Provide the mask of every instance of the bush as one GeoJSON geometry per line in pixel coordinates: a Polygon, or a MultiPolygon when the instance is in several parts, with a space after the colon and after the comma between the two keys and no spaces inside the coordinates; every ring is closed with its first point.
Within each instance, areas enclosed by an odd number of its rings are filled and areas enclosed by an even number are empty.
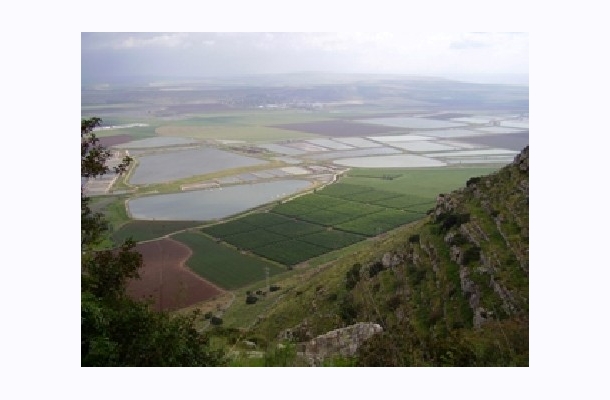
{"type": "Polygon", "coordinates": [[[475,247],[470,247],[464,252],[463,261],[464,264],[467,264],[473,261],[480,261],[480,253],[481,249],[480,247],[474,246],[475,247]]]}
{"type": "Polygon", "coordinates": [[[440,232],[444,233],[453,227],[458,227],[461,225],[470,221],[470,214],[466,213],[464,214],[442,214],[437,217],[437,222],[440,222],[441,224],[440,232]]]}
{"type": "Polygon", "coordinates": [[[246,304],[254,304],[258,301],[258,297],[252,295],[248,295],[246,299],[246,304]]]}
{"type": "Polygon", "coordinates": [[[208,312],[204,314],[204,318],[207,320],[211,318],[213,315],[214,314],[210,311],[211,312],[208,312]]]}
{"type": "Polygon", "coordinates": [[[468,179],[466,183],[466,186],[470,186],[471,184],[475,184],[475,185],[479,183],[481,179],[481,177],[473,177],[469,179],[468,179]]]}
{"type": "Polygon", "coordinates": [[[409,243],[419,243],[420,239],[420,235],[418,234],[413,234],[415,235],[411,235],[408,240],[409,243]]]}
{"type": "Polygon", "coordinates": [[[217,317],[213,316],[210,320],[210,323],[213,325],[222,325],[223,321],[222,318],[217,317]]]}
{"type": "Polygon", "coordinates": [[[360,279],[360,271],[362,267],[361,264],[356,263],[352,267],[346,274],[346,289],[349,290],[353,289],[359,281],[360,279]]]}
{"type": "Polygon", "coordinates": [[[384,269],[383,264],[380,262],[378,261],[369,266],[369,277],[371,278],[375,276],[384,269]]]}
{"type": "Polygon", "coordinates": [[[271,292],[278,291],[281,287],[276,285],[272,285],[271,287],[270,285],[269,291],[271,292]]]}
{"type": "Polygon", "coordinates": [[[349,292],[342,300],[339,306],[339,313],[343,321],[348,325],[355,323],[357,318],[360,307],[355,303],[355,299],[349,292]]]}
{"type": "Polygon", "coordinates": [[[394,311],[399,307],[402,302],[402,299],[400,295],[394,295],[388,299],[386,303],[388,308],[390,311],[394,311]]]}

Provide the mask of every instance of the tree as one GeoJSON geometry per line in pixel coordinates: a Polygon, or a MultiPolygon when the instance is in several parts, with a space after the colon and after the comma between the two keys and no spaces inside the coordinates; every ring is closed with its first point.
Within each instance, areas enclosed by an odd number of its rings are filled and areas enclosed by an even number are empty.
{"type": "MultiPolygon", "coordinates": [[[[108,225],[102,214],[93,212],[89,206],[90,200],[81,188],[81,366],[215,366],[224,364],[223,352],[210,350],[208,338],[195,329],[194,322],[197,315],[183,316],[173,316],[164,312],[156,312],[150,309],[148,304],[133,300],[126,295],[127,282],[138,277],[138,271],[142,264],[142,256],[134,249],[135,243],[130,239],[113,249],[98,250],[108,230],[108,225]]],[[[112,154],[101,145],[93,130],[102,123],[100,117],[81,120],[81,178],[93,178],[111,171],[105,163],[112,154]]],[[[114,173],[123,173],[129,166],[132,160],[127,157],[114,169],[114,173]]]]}

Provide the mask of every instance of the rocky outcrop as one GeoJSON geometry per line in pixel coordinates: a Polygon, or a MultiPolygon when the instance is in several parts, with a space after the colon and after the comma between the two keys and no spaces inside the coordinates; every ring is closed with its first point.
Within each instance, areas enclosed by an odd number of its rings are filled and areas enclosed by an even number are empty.
{"type": "Polygon", "coordinates": [[[381,260],[381,262],[384,268],[393,268],[401,264],[403,261],[402,257],[399,254],[395,253],[389,253],[389,252],[384,254],[381,260]]]}
{"type": "Polygon", "coordinates": [[[527,146],[516,156],[513,162],[513,164],[517,165],[518,166],[520,171],[527,173],[529,172],[529,146],[527,146]]]}
{"type": "Polygon", "coordinates": [[[361,322],[344,328],[336,329],[313,339],[308,342],[304,343],[304,350],[303,354],[310,366],[319,366],[326,359],[333,356],[354,357],[358,349],[365,341],[374,335],[383,331],[382,327],[378,324],[369,322],[361,322]]]}

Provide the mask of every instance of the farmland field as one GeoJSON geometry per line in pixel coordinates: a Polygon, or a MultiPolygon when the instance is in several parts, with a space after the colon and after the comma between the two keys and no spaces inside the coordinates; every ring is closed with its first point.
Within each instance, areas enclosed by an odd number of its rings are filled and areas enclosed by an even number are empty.
{"type": "Polygon", "coordinates": [[[325,253],[360,241],[369,236],[374,236],[422,218],[428,210],[434,206],[439,187],[449,189],[462,185],[468,178],[494,170],[490,168],[460,168],[437,171],[430,169],[415,170],[409,169],[358,169],[348,172],[339,182],[311,194],[304,195],[275,206],[269,212],[252,214],[235,220],[203,228],[204,232],[239,248],[286,265],[294,265],[325,253]]]}
{"type": "Polygon", "coordinates": [[[137,242],[161,237],[177,231],[194,227],[202,223],[199,221],[147,221],[137,220],[135,221],[131,221],[123,225],[116,231],[112,235],[115,243],[120,243],[130,237],[137,242]]]}
{"type": "Polygon", "coordinates": [[[366,121],[362,121],[363,123],[349,121],[333,120],[325,121],[302,123],[296,123],[277,125],[273,126],[282,129],[321,135],[332,137],[353,136],[364,136],[383,133],[393,130],[392,128],[379,125],[368,124],[366,121]]]}
{"type": "Polygon", "coordinates": [[[202,277],[225,289],[235,289],[257,281],[265,279],[265,269],[268,268],[270,276],[282,273],[285,269],[269,262],[250,255],[240,253],[234,249],[218,243],[208,237],[198,233],[181,233],[174,236],[175,239],[185,244],[192,250],[193,254],[186,263],[189,268],[202,277]]]}
{"type": "Polygon", "coordinates": [[[286,265],[294,265],[306,260],[328,252],[330,250],[327,248],[298,240],[287,240],[282,242],[279,246],[271,244],[270,245],[254,248],[252,251],[259,255],[286,265]]]}
{"type": "Polygon", "coordinates": [[[387,118],[374,118],[359,120],[359,122],[374,124],[378,124],[382,126],[403,128],[416,129],[432,129],[443,128],[460,127],[465,125],[464,123],[430,119],[413,117],[391,117],[387,118]]]}
{"type": "Polygon", "coordinates": [[[152,302],[152,307],[157,310],[174,310],[186,307],[212,298],[224,292],[195,274],[184,266],[184,262],[191,256],[191,250],[182,244],[170,239],[164,239],[156,241],[138,244],[135,249],[143,255],[143,266],[139,272],[141,279],[128,281],[127,292],[132,298],[148,300],[152,302]]]}
{"type": "Polygon", "coordinates": [[[383,190],[395,192],[407,195],[414,195],[434,200],[439,193],[446,193],[463,186],[470,177],[486,175],[496,171],[500,167],[477,167],[463,168],[453,167],[451,168],[405,169],[355,169],[349,172],[341,179],[341,183],[356,185],[367,186],[374,190],[383,190]]]}
{"type": "MultiPolygon", "coordinates": [[[[284,273],[289,266],[335,257],[342,249],[422,217],[434,206],[437,195],[463,186],[470,177],[488,174],[511,160],[514,153],[529,143],[527,90],[509,90],[505,97],[480,92],[481,86],[456,94],[452,100],[438,100],[439,86],[421,82],[397,80],[379,85],[361,82],[329,85],[336,77],[322,85],[272,85],[261,90],[260,82],[206,82],[161,86],[93,88],[82,89],[82,115],[102,117],[106,126],[97,133],[117,156],[129,153],[136,161],[130,173],[94,193],[100,200],[94,205],[110,219],[115,244],[130,236],[138,242],[169,236],[192,248],[192,255],[186,262],[190,269],[221,288],[232,290],[264,281],[266,267],[272,275],[284,273]],[[315,192],[283,199],[308,189],[315,192]],[[240,217],[234,215],[258,208],[266,212],[252,211],[240,217]],[[472,167],[470,163],[491,167],[472,167]]],[[[137,245],[147,251],[149,288],[143,290],[155,301],[168,302],[175,294],[157,291],[160,266],[173,251],[177,265],[184,256],[173,241],[161,240],[137,245]],[[162,253],[150,243],[161,243],[162,253]]],[[[171,280],[164,276],[164,291],[171,280]]],[[[190,272],[184,268],[174,276],[190,272]]],[[[181,307],[181,302],[167,307],[181,307]]]]}

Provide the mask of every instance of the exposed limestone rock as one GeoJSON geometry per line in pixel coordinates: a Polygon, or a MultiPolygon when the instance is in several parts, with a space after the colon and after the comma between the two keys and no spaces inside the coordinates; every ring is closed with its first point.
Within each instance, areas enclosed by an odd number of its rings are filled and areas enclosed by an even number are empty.
{"type": "Polygon", "coordinates": [[[486,318],[482,316],[487,314],[481,314],[479,307],[481,294],[479,289],[475,283],[469,278],[470,274],[470,270],[466,267],[462,265],[460,265],[459,273],[461,286],[462,291],[464,295],[468,297],[469,305],[473,312],[473,324],[475,328],[479,328],[485,320],[486,318]]]}
{"type": "Polygon", "coordinates": [[[444,237],[444,242],[448,244],[452,243],[452,242],[456,235],[456,232],[450,231],[444,237]]]}
{"type": "Polygon", "coordinates": [[[395,253],[390,253],[388,252],[383,255],[381,262],[384,268],[392,268],[397,266],[401,264],[402,262],[402,257],[395,253]]]}
{"type": "Polygon", "coordinates": [[[459,273],[460,279],[461,289],[464,294],[469,294],[474,293],[475,289],[475,285],[473,281],[469,278],[470,272],[468,268],[463,266],[460,266],[459,273]]]}
{"type": "Polygon", "coordinates": [[[338,356],[351,357],[355,355],[359,347],[368,339],[374,335],[383,331],[382,327],[378,324],[369,322],[367,323],[361,322],[344,328],[336,329],[327,333],[317,337],[304,344],[304,355],[310,366],[319,366],[327,357],[338,356]]]}
{"type": "Polygon", "coordinates": [[[447,195],[440,194],[436,200],[436,205],[434,215],[437,217],[442,214],[455,210],[457,206],[456,200],[451,197],[447,195]]]}
{"type": "Polygon", "coordinates": [[[501,299],[503,304],[503,308],[506,313],[510,315],[516,312],[517,308],[515,305],[515,300],[512,294],[498,282],[492,276],[490,280],[490,285],[494,291],[501,299]]]}
{"type": "Polygon", "coordinates": [[[518,165],[520,171],[525,172],[529,172],[529,146],[525,148],[524,148],[521,153],[518,154],[515,158],[513,162],[513,164],[518,165]]]}
{"type": "Polygon", "coordinates": [[[461,224],[459,228],[459,232],[463,234],[466,238],[467,237],[470,242],[475,244],[476,246],[480,247],[480,243],[479,241],[471,231],[470,228],[470,224],[468,223],[466,224],[461,224]]]}
{"type": "Polygon", "coordinates": [[[484,309],[483,307],[477,307],[475,311],[474,310],[473,322],[473,326],[476,328],[480,328],[488,319],[492,317],[492,312],[484,309]]]}
{"type": "Polygon", "coordinates": [[[450,247],[450,259],[455,262],[459,265],[463,265],[463,259],[464,255],[460,247],[455,245],[450,247]]]}
{"type": "Polygon", "coordinates": [[[472,222],[470,223],[473,228],[477,230],[478,233],[481,238],[488,242],[489,241],[489,237],[487,235],[482,229],[479,224],[475,222],[472,222]]]}

